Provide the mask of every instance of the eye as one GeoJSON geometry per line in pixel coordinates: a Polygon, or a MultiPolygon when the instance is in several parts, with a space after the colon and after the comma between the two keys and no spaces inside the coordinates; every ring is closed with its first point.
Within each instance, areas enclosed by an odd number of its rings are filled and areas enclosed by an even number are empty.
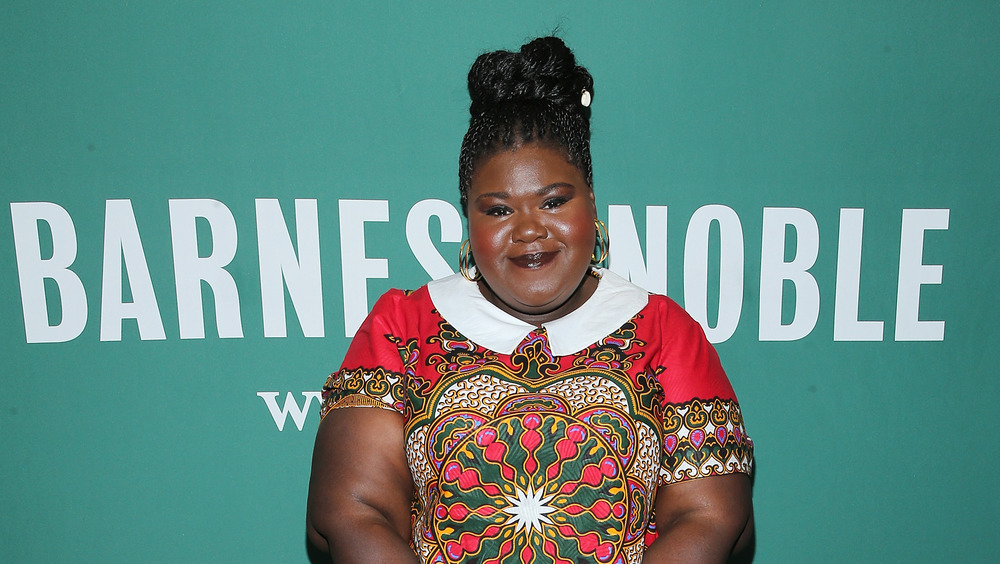
{"type": "Polygon", "coordinates": [[[511,212],[510,208],[501,205],[497,205],[486,208],[483,213],[489,216],[503,216],[507,215],[511,212]]]}
{"type": "Polygon", "coordinates": [[[569,201],[569,198],[560,196],[547,199],[542,205],[542,209],[550,209],[557,208],[569,201]]]}

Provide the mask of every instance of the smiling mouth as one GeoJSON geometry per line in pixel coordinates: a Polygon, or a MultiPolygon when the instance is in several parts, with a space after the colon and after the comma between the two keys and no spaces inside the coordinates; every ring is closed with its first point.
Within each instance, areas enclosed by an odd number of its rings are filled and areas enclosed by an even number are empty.
{"type": "Polygon", "coordinates": [[[529,253],[515,257],[510,260],[519,267],[530,269],[536,269],[546,265],[553,259],[556,253],[554,252],[538,252],[536,253],[529,253]]]}

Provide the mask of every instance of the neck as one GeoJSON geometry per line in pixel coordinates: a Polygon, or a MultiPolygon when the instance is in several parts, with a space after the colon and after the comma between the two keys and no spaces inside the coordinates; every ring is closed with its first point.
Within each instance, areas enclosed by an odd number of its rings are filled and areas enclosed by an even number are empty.
{"type": "Polygon", "coordinates": [[[597,288],[599,279],[588,271],[572,294],[567,300],[550,310],[543,312],[526,312],[513,307],[502,300],[494,293],[484,279],[479,279],[478,286],[481,293],[487,300],[503,311],[524,322],[540,327],[545,323],[553,321],[567,315],[581,306],[593,295],[597,288]]]}

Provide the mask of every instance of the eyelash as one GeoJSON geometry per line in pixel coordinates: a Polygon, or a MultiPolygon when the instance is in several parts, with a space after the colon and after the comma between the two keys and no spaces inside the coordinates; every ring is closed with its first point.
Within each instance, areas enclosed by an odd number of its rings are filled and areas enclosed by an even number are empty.
{"type": "MultiPolygon", "coordinates": [[[[569,201],[569,198],[565,197],[555,197],[547,200],[542,204],[541,209],[552,209],[560,207],[569,201]]],[[[511,209],[505,206],[498,206],[500,205],[487,208],[484,212],[485,215],[498,217],[508,215],[511,213],[511,209]]]]}
{"type": "Polygon", "coordinates": [[[544,209],[548,209],[552,208],[559,207],[568,202],[569,199],[565,197],[556,197],[545,201],[542,207],[544,209]]]}
{"type": "Polygon", "coordinates": [[[485,214],[489,216],[498,216],[507,215],[510,213],[510,209],[504,206],[494,206],[485,210],[485,214]]]}

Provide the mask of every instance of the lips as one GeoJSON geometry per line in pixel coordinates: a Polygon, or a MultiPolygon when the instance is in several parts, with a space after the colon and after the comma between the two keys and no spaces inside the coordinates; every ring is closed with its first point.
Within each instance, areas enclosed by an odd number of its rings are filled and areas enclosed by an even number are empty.
{"type": "Polygon", "coordinates": [[[522,268],[531,269],[535,269],[540,268],[550,263],[555,257],[557,253],[555,252],[537,252],[535,253],[529,253],[515,257],[510,259],[514,264],[522,268]]]}

